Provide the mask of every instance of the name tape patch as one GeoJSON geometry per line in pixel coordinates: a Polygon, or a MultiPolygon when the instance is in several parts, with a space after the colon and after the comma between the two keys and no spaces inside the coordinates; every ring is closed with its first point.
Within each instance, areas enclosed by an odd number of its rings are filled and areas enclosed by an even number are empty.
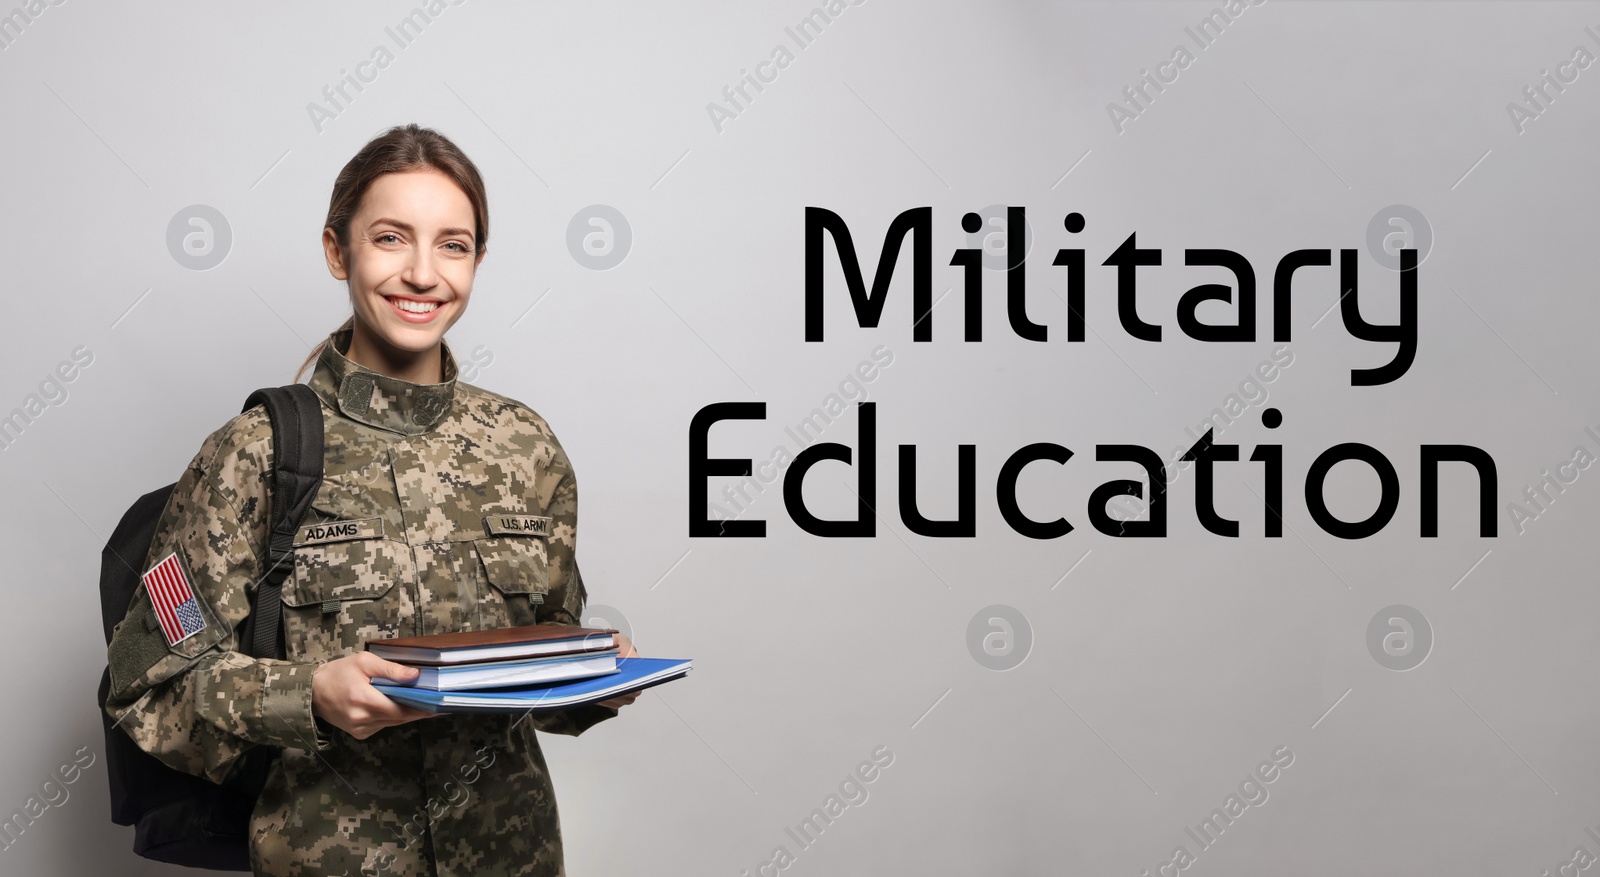
{"type": "Polygon", "coordinates": [[[382,517],[357,520],[325,522],[303,526],[298,530],[293,544],[297,546],[322,544],[362,539],[381,538],[384,532],[382,517]]]}
{"type": "Polygon", "coordinates": [[[485,517],[485,528],[490,535],[522,535],[549,536],[551,517],[544,516],[518,514],[492,514],[485,517]]]}

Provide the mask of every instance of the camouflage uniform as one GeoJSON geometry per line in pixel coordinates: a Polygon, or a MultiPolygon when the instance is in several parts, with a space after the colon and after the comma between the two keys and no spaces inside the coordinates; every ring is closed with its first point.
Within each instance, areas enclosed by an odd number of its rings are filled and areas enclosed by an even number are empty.
{"type": "Polygon", "coordinates": [[[266,552],[271,432],[265,409],[253,407],[208,437],[176,486],[142,570],[175,551],[196,593],[206,626],[169,647],[142,586],[108,648],[113,690],[106,709],[141,746],[175,768],[220,781],[243,751],[256,744],[284,747],[251,818],[251,861],[257,875],[563,875],[557,802],[534,729],[574,736],[618,711],[597,705],[537,716],[451,715],[419,720],[358,740],[312,715],[312,675],[318,663],[360,651],[367,640],[551,622],[576,625],[587,595],[574,560],[577,494],[570,462],[545,421],[523,404],[457,380],[457,362],[445,346],[443,384],[419,385],[380,375],[345,358],[351,330],[333,333],[309,383],[324,404],[325,478],[296,540],[295,567],[282,587],[286,660],[254,659],[236,650],[266,552]]]}

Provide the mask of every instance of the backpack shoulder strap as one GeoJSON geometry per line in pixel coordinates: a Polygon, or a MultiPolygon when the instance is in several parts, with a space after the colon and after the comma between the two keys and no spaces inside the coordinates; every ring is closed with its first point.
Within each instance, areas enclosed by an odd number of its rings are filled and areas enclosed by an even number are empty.
{"type": "Polygon", "coordinates": [[[286,386],[260,389],[248,396],[243,411],[264,404],[272,425],[274,464],[269,483],[271,495],[267,571],[258,584],[250,620],[245,627],[247,637],[242,644],[251,656],[281,658],[284,654],[281,633],[281,585],[293,568],[292,541],[316,494],[323,477],[323,420],[320,400],[309,386],[300,383],[286,386]]]}

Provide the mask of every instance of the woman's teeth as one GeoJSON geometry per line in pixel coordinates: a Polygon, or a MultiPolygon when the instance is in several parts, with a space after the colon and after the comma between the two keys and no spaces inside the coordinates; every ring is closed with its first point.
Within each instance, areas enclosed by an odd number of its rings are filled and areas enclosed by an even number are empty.
{"type": "Polygon", "coordinates": [[[389,299],[398,308],[405,311],[413,313],[428,313],[436,310],[439,306],[439,302],[422,302],[400,299],[389,299]]]}

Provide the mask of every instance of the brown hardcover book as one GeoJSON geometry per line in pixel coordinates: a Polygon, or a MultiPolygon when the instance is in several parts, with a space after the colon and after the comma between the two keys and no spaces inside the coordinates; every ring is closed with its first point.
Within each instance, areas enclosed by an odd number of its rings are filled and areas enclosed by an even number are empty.
{"type": "Polygon", "coordinates": [[[385,659],[410,664],[434,666],[602,651],[615,647],[615,629],[599,629],[553,624],[539,624],[527,626],[488,630],[375,640],[366,643],[367,650],[385,659]]]}

